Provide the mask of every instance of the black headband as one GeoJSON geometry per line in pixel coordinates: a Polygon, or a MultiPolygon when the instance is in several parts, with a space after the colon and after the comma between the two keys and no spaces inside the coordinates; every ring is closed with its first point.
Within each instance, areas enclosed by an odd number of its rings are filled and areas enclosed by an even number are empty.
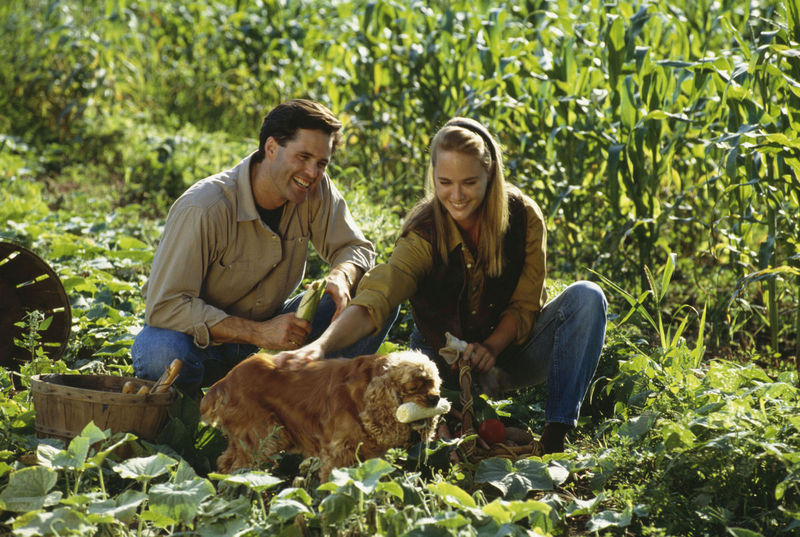
{"type": "Polygon", "coordinates": [[[463,128],[472,132],[480,136],[488,148],[491,156],[494,162],[498,162],[495,152],[494,144],[492,143],[491,138],[487,131],[481,127],[472,124],[464,121],[456,120],[447,123],[445,126],[451,126],[463,128]]]}

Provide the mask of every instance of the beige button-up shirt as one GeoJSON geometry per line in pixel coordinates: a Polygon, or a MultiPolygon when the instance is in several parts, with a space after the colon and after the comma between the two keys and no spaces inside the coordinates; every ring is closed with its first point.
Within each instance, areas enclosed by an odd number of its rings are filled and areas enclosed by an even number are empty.
{"type": "MultiPolygon", "coordinates": [[[[433,246],[414,231],[398,239],[387,263],[376,266],[365,275],[359,284],[357,294],[351,303],[365,307],[378,328],[383,326],[391,310],[416,292],[418,282],[432,271],[434,261],[433,246]]],[[[545,285],[546,271],[546,230],[542,211],[532,199],[523,195],[527,219],[525,254],[525,264],[513,294],[502,315],[509,314],[515,316],[517,323],[516,343],[521,344],[528,340],[533,330],[536,313],[546,304],[547,294],[545,285]]],[[[472,310],[477,309],[484,289],[485,279],[484,270],[476,264],[465,244],[462,250],[467,278],[468,298],[472,310]]],[[[455,223],[448,214],[447,221],[450,227],[448,251],[452,251],[464,241],[455,223]]]]}
{"type": "Polygon", "coordinates": [[[366,271],[374,264],[375,252],[354,222],[345,201],[326,174],[302,204],[286,203],[277,231],[271,229],[260,220],[250,183],[250,155],[233,168],[197,182],[178,198],[169,211],[163,235],[153,260],[150,277],[143,291],[146,298],[145,322],[152,326],[179,331],[193,336],[197,346],[205,347],[212,343],[209,328],[231,315],[259,321],[271,318],[301,282],[304,275],[309,241],[313,244],[320,256],[333,267],[344,262],[351,262],[366,271]]]}

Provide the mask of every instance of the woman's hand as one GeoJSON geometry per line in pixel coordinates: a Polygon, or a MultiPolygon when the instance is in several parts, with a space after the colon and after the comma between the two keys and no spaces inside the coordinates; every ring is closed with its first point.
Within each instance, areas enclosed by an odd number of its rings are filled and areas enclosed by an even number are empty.
{"type": "Polygon", "coordinates": [[[330,295],[333,300],[336,307],[332,320],[335,320],[346,308],[352,299],[349,285],[346,279],[336,273],[332,273],[328,276],[325,293],[330,295]]]}
{"type": "Polygon", "coordinates": [[[485,372],[489,370],[495,365],[496,359],[494,351],[487,346],[481,343],[474,342],[468,344],[463,355],[469,359],[473,369],[479,372],[485,372]]]}
{"type": "Polygon", "coordinates": [[[324,359],[324,352],[316,343],[311,343],[294,351],[285,351],[278,354],[273,357],[273,361],[277,367],[284,368],[291,370],[297,370],[301,368],[312,361],[324,359]]]}

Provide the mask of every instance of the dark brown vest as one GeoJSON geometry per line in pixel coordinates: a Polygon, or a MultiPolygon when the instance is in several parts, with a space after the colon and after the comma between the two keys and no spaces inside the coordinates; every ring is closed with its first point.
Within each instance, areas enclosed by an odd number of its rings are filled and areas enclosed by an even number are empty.
{"type": "MultiPolygon", "coordinates": [[[[467,283],[465,262],[460,245],[449,253],[447,266],[435,261],[431,274],[418,282],[418,291],[410,299],[414,319],[417,327],[427,342],[437,352],[445,345],[445,332],[449,331],[453,335],[468,342],[483,342],[496,327],[501,314],[506,308],[515,289],[525,262],[525,250],[527,223],[526,211],[522,199],[514,195],[509,195],[509,227],[504,237],[504,263],[501,275],[495,278],[486,277],[484,290],[479,302],[479,308],[474,314],[469,309],[469,293],[466,287],[467,283]]],[[[431,218],[414,231],[433,244],[433,222],[431,218]]]]}

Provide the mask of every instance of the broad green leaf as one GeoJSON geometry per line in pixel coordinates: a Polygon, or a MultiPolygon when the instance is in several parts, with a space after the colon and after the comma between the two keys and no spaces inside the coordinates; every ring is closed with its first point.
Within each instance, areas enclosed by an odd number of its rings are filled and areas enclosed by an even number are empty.
{"type": "Polygon", "coordinates": [[[77,436],[71,440],[69,444],[65,450],[60,451],[58,455],[52,461],[53,467],[57,469],[72,469],[74,470],[82,468],[86,460],[90,445],[90,441],[88,437],[82,436],[77,436]]]}
{"type": "MultiPolygon", "coordinates": [[[[500,490],[504,497],[512,500],[524,498],[530,491],[550,490],[555,486],[547,463],[535,458],[523,459],[512,464],[508,459],[492,458],[481,461],[475,476],[475,481],[488,483],[500,490]]],[[[559,478],[565,478],[560,470],[556,469],[554,471],[559,478]]]]}
{"type": "Polygon", "coordinates": [[[56,469],[54,465],[54,461],[64,450],[49,444],[42,443],[40,442],[37,446],[36,451],[38,463],[45,467],[56,469]]]}
{"type": "Polygon", "coordinates": [[[438,483],[428,483],[427,488],[449,506],[456,509],[463,508],[476,508],[475,500],[465,491],[456,485],[439,481],[438,483]]]}
{"type": "Polygon", "coordinates": [[[107,498],[100,490],[97,491],[89,492],[81,494],[73,494],[64,498],[59,502],[63,505],[74,507],[78,507],[97,503],[107,498]]]}
{"type": "Polygon", "coordinates": [[[391,481],[379,482],[375,490],[389,494],[396,497],[401,501],[404,499],[404,492],[402,486],[396,482],[389,480],[391,481]]]}
{"type": "Polygon", "coordinates": [[[101,466],[107,457],[111,454],[119,447],[136,439],[136,435],[131,433],[116,433],[110,437],[111,440],[105,444],[104,449],[99,450],[93,455],[89,456],[87,463],[97,467],[101,466]]]}
{"type": "Polygon", "coordinates": [[[282,490],[277,493],[274,499],[289,499],[297,501],[309,507],[312,505],[313,501],[308,492],[302,488],[290,487],[282,490]]]}
{"type": "Polygon", "coordinates": [[[476,472],[475,479],[478,482],[485,482],[500,481],[512,471],[512,463],[510,460],[503,458],[488,458],[481,461],[476,472]]]}
{"type": "Polygon", "coordinates": [[[586,500],[579,498],[574,498],[571,503],[567,506],[566,513],[569,516],[575,516],[591,514],[593,511],[595,506],[601,498],[599,497],[593,497],[593,498],[586,500]]]}
{"type": "Polygon", "coordinates": [[[385,460],[378,458],[373,458],[364,462],[349,473],[353,478],[353,484],[365,493],[370,494],[374,491],[380,480],[384,476],[390,474],[394,471],[394,467],[385,460]]]}
{"type": "Polygon", "coordinates": [[[179,522],[179,521],[170,517],[164,513],[150,509],[148,509],[140,513],[139,518],[143,521],[148,522],[159,528],[164,529],[173,526],[179,522]]]}
{"type": "Polygon", "coordinates": [[[254,528],[248,526],[248,520],[244,517],[236,517],[232,518],[220,519],[216,518],[211,521],[204,521],[202,527],[197,528],[194,532],[201,537],[231,537],[241,535],[249,535],[254,528]]]}
{"type": "Polygon", "coordinates": [[[650,412],[646,412],[641,415],[631,419],[620,427],[619,434],[633,439],[637,439],[648,432],[657,419],[657,414],[650,412]]]}
{"type": "Polygon", "coordinates": [[[147,495],[139,491],[127,490],[114,499],[91,503],[88,507],[88,513],[93,514],[109,514],[124,524],[130,524],[135,520],[136,512],[138,508],[147,497],[147,495]]]}
{"type": "Polygon", "coordinates": [[[270,504],[270,515],[275,517],[282,522],[293,520],[299,514],[311,515],[312,513],[310,509],[305,505],[293,499],[284,499],[276,498],[270,504]]]}
{"type": "Polygon", "coordinates": [[[283,480],[263,471],[246,471],[248,472],[234,474],[230,475],[226,474],[219,474],[213,473],[208,475],[210,479],[220,479],[221,482],[233,485],[244,485],[257,492],[262,492],[277,485],[283,481],[283,480]]]}
{"type": "Polygon", "coordinates": [[[150,248],[147,244],[136,238],[130,236],[124,235],[117,235],[116,239],[118,247],[122,250],[139,249],[148,249],[150,248]]]}
{"type": "MultiPolygon", "coordinates": [[[[514,465],[516,472],[525,477],[526,481],[526,486],[533,490],[551,490],[554,486],[554,482],[551,473],[551,465],[536,458],[529,458],[517,461],[514,465]]],[[[552,469],[552,471],[559,479],[566,479],[562,467],[556,464],[552,469]]]]}
{"type": "Polygon", "coordinates": [[[667,450],[681,449],[685,447],[690,447],[694,445],[695,436],[689,428],[677,423],[671,422],[666,422],[661,429],[661,434],[663,439],[664,445],[667,450]]]}
{"type": "Polygon", "coordinates": [[[34,511],[58,503],[61,497],[61,491],[49,492],[56,484],[58,474],[54,470],[41,466],[33,466],[18,470],[10,474],[8,484],[0,494],[0,499],[4,504],[7,511],[22,512],[34,511]]]}
{"type": "Polygon", "coordinates": [[[14,535],[25,537],[52,535],[92,535],[97,528],[90,523],[85,515],[75,509],[67,507],[61,507],[49,512],[38,513],[30,517],[18,519],[14,522],[14,535]]]}
{"type": "Polygon", "coordinates": [[[552,509],[549,505],[535,500],[517,501],[512,501],[508,502],[499,499],[495,499],[490,503],[482,507],[482,511],[490,516],[499,524],[508,524],[516,522],[527,517],[536,511],[548,515],[552,509]]]}
{"type": "MultiPolygon", "coordinates": [[[[433,517],[426,517],[418,520],[417,525],[422,527],[429,526],[440,528],[444,528],[455,529],[460,528],[469,524],[470,520],[463,515],[456,511],[447,511],[435,514],[433,517]]],[[[440,535],[438,532],[436,535],[440,535]]]]}
{"type": "Polygon", "coordinates": [[[356,500],[351,495],[335,492],[325,497],[320,503],[319,508],[322,517],[326,524],[336,524],[346,519],[350,516],[357,504],[356,500]]]}
{"type": "Polygon", "coordinates": [[[597,532],[609,527],[626,527],[630,525],[632,518],[632,511],[629,505],[624,511],[620,512],[609,510],[603,511],[594,516],[587,522],[586,527],[588,531],[597,532]]]}
{"type": "Polygon", "coordinates": [[[152,487],[149,492],[148,504],[150,509],[186,524],[192,523],[202,501],[215,493],[214,487],[207,479],[196,479],[172,483],[157,484],[152,487]]]}
{"type": "Polygon", "coordinates": [[[551,460],[547,466],[547,471],[554,485],[558,486],[567,481],[570,474],[570,470],[557,461],[551,460]]]}
{"type": "Polygon", "coordinates": [[[113,469],[123,478],[139,480],[149,480],[153,478],[169,472],[171,467],[175,466],[179,462],[170,457],[161,453],[156,454],[148,457],[141,457],[130,459],[118,464],[114,465],[113,469]]]}
{"type": "Polygon", "coordinates": [[[197,473],[195,471],[183,458],[179,462],[174,474],[173,481],[176,483],[180,483],[186,481],[193,481],[198,479],[197,473]]]}

